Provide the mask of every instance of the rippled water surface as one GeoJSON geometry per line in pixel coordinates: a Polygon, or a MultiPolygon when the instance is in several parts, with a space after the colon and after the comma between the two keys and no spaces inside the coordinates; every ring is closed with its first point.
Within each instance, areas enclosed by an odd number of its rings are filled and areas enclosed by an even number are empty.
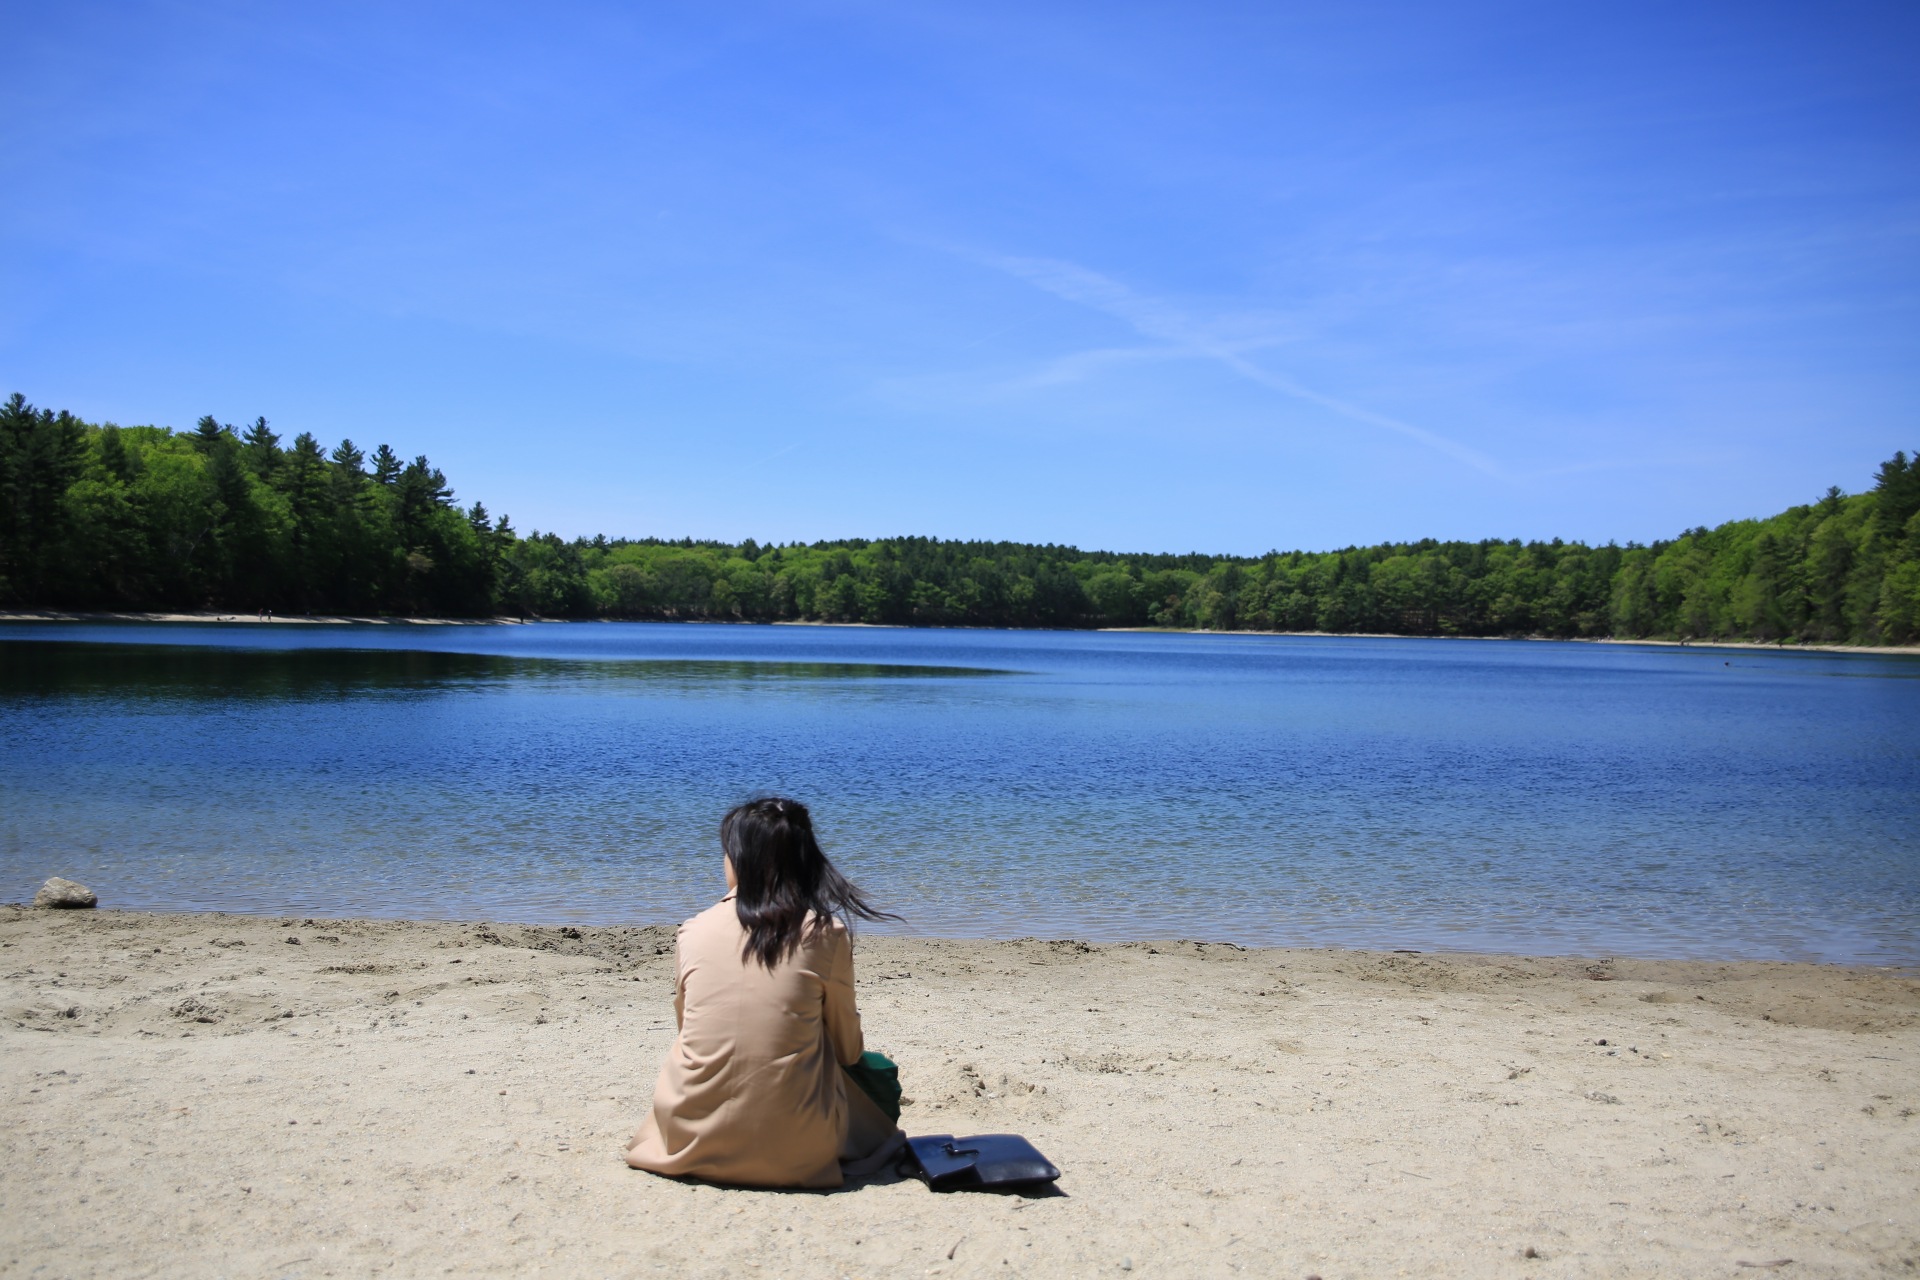
{"type": "Polygon", "coordinates": [[[714,824],[730,803],[775,790],[810,802],[832,855],[917,934],[1107,938],[1187,937],[1257,943],[1887,962],[1920,962],[1920,659],[1543,643],[628,624],[360,627],[16,624],[0,630],[0,899],[21,900],[52,872],[91,883],[112,906],[535,921],[674,922],[713,900],[721,883],[714,824]]]}

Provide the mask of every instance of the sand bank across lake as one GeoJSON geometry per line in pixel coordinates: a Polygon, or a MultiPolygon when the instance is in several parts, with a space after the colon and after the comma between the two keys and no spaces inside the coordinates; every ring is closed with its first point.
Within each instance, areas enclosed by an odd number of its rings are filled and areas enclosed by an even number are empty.
{"type": "Polygon", "coordinates": [[[50,610],[0,610],[0,622],[105,623],[177,623],[206,624],[227,623],[306,625],[353,625],[393,627],[432,626],[519,625],[526,619],[508,616],[471,618],[296,614],[292,615],[239,612],[122,611],[116,612],[95,612],[50,610]]]}
{"type": "Polygon", "coordinates": [[[472,1274],[775,1276],[1781,1276],[1912,1275],[1920,1262],[1920,973],[1779,964],[1549,960],[1146,944],[860,939],[860,995],[870,1042],[902,1063],[910,1132],[1024,1132],[1067,1171],[1056,1197],[937,1195],[892,1175],[829,1194],[751,1192],[679,1184],[628,1170],[619,1158],[671,1036],[672,931],[0,909],[0,1168],[0,1272],[26,1276],[472,1274]]]}

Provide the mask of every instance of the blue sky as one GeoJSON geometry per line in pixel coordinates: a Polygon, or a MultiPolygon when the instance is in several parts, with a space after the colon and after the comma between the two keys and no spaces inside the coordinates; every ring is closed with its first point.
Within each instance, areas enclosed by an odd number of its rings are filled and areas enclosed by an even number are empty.
{"type": "Polygon", "coordinates": [[[1116,549],[1245,552],[1431,536],[1646,540],[1868,484],[1879,460],[1920,444],[1920,15],[1912,4],[787,5],[0,3],[9,70],[0,80],[0,388],[96,420],[188,426],[203,413],[430,455],[457,488],[527,531],[792,540],[905,533],[1063,542],[1116,549]]]}

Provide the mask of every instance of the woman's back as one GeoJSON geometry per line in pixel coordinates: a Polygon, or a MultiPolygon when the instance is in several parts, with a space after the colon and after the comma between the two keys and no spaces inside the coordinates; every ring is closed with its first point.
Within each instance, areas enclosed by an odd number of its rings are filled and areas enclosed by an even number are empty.
{"type": "Polygon", "coordinates": [[[854,993],[852,954],[846,919],[895,919],[877,910],[834,868],[819,846],[805,805],[781,797],[739,804],[723,818],[720,830],[729,892],[718,904],[683,924],[677,939],[676,1038],[661,1067],[651,1111],[628,1149],[628,1164],[655,1172],[749,1185],[831,1187],[843,1182],[841,1161],[882,1160],[899,1135],[894,1123],[859,1089],[849,1090],[843,1067],[859,1060],[864,1046],[854,993]]]}
{"type": "Polygon", "coordinates": [[[864,1047],[854,994],[851,946],[845,928],[835,919],[805,930],[792,952],[770,968],[744,953],[746,934],[731,894],[681,927],[677,941],[677,1012],[681,1030],[661,1067],[653,1107],[628,1153],[628,1164],[655,1172],[750,1185],[824,1187],[841,1185],[840,1164],[849,1129],[847,1084],[841,1066],[858,1060],[864,1047]]]}

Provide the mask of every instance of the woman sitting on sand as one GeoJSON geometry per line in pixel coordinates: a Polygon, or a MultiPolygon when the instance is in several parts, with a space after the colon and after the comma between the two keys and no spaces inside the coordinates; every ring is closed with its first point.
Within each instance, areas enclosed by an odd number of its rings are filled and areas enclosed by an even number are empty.
{"type": "Polygon", "coordinates": [[[899,1129],[841,1068],[858,1062],[865,1046],[855,1000],[849,918],[898,919],[876,910],[830,863],[817,843],[806,807],[792,800],[764,798],[728,811],[720,827],[728,892],[719,903],[684,923],[678,932],[676,1013],[680,1030],[660,1069],[651,1109],[626,1152],[629,1165],[662,1174],[753,1186],[830,1187],[878,1167],[900,1147],[899,1129]]]}

